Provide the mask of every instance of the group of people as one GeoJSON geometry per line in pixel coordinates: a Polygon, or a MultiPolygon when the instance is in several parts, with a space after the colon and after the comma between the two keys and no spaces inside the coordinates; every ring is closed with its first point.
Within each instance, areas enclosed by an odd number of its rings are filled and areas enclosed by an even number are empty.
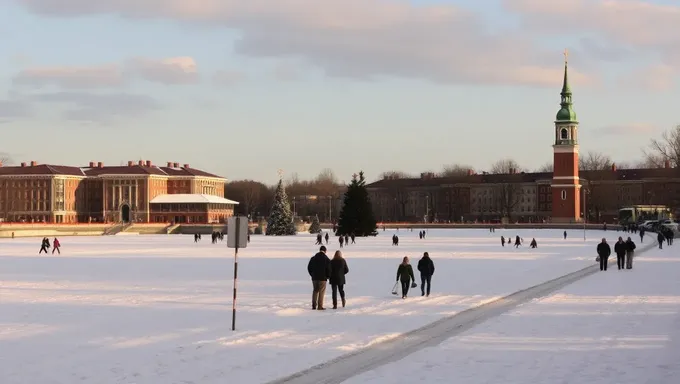
{"type": "Polygon", "coordinates": [[[42,240],[40,249],[39,254],[42,254],[43,252],[47,254],[49,249],[52,245],[52,249],[53,248],[51,253],[54,254],[55,250],[59,255],[60,253],[60,244],[59,240],[55,237],[51,246],[49,239],[45,236],[42,240]]]}
{"type": "MultiPolygon", "coordinates": [[[[332,259],[327,256],[327,249],[323,244],[314,256],[310,258],[307,269],[313,283],[312,310],[325,310],[324,301],[327,284],[330,283],[332,290],[332,299],[333,309],[338,309],[338,293],[339,293],[342,307],[346,307],[346,298],[344,287],[349,269],[341,251],[337,250],[334,254],[332,259]]],[[[414,272],[408,257],[404,256],[397,269],[396,279],[397,283],[401,282],[402,299],[406,298],[411,287],[416,287],[414,272]]],[[[431,280],[435,270],[434,263],[426,251],[419,261],[417,268],[420,273],[421,281],[421,296],[429,296],[431,289],[431,280]]]]}
{"type": "MultiPolygon", "coordinates": [[[[633,269],[633,264],[634,252],[636,248],[636,245],[629,236],[625,242],[621,236],[614,246],[614,252],[617,257],[617,265],[619,270],[626,269],[633,269]]],[[[608,265],[608,259],[612,252],[610,245],[607,243],[606,238],[602,238],[602,242],[597,245],[597,253],[598,255],[597,260],[600,264],[600,271],[607,271],[608,265]]]]}

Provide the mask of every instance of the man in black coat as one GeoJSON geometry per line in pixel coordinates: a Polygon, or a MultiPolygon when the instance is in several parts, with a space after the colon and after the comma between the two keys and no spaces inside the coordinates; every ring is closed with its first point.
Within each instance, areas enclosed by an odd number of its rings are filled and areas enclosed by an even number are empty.
{"type": "Polygon", "coordinates": [[[308,271],[313,283],[312,310],[326,310],[323,306],[327,282],[331,275],[331,265],[330,260],[326,254],[326,247],[321,245],[319,252],[311,258],[308,264],[308,271]]]}
{"type": "Polygon", "coordinates": [[[619,237],[617,242],[614,247],[614,252],[616,253],[617,259],[617,265],[619,270],[624,269],[625,267],[625,258],[627,247],[625,243],[622,238],[623,237],[619,237]]]}
{"type": "Polygon", "coordinates": [[[611,254],[611,249],[605,238],[603,238],[601,243],[597,245],[597,251],[600,261],[600,269],[601,271],[605,271],[607,270],[608,258],[611,254]]]}
{"type": "Polygon", "coordinates": [[[421,296],[425,296],[429,297],[430,293],[431,278],[435,271],[435,267],[433,262],[429,256],[428,252],[424,252],[423,257],[419,261],[417,267],[420,273],[421,279],[421,296]],[[425,289],[425,285],[427,282],[427,289],[425,289]]]}

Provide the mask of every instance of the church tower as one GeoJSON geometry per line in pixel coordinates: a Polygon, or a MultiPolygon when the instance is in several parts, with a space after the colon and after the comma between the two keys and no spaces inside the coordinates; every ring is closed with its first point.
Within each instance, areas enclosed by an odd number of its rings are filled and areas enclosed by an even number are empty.
{"type": "Polygon", "coordinates": [[[568,54],[565,49],[565,61],[563,85],[561,93],[561,108],[556,115],[555,126],[555,141],[553,146],[554,154],[554,167],[552,185],[552,221],[558,223],[576,222],[581,220],[580,203],[580,192],[581,188],[579,176],[579,166],[578,123],[572,100],[572,92],[568,80],[568,54]]]}

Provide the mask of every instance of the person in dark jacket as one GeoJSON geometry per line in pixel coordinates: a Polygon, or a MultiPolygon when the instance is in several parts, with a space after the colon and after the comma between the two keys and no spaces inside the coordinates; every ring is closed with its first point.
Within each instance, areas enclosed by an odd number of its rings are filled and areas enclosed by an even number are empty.
{"type": "Polygon", "coordinates": [[[337,293],[340,292],[341,301],[343,309],[346,305],[346,300],[344,288],[346,281],[345,276],[349,271],[346,261],[342,255],[342,251],[336,251],[332,260],[331,261],[331,269],[330,282],[332,289],[332,293],[333,309],[337,309],[337,293]]]}
{"type": "Polygon", "coordinates": [[[657,239],[659,247],[659,249],[663,249],[663,245],[665,238],[665,237],[661,231],[659,231],[657,235],[657,239]]]}
{"type": "Polygon", "coordinates": [[[435,269],[434,263],[430,257],[428,252],[424,252],[423,256],[418,263],[417,268],[420,273],[421,281],[421,296],[425,296],[429,297],[430,293],[431,279],[434,273],[435,269]],[[427,283],[427,289],[424,287],[427,283]]]}
{"type": "Polygon", "coordinates": [[[617,259],[617,266],[619,270],[624,269],[625,267],[625,259],[627,246],[626,245],[622,238],[623,237],[619,237],[617,242],[614,247],[614,252],[616,253],[617,259]]]}
{"type": "Polygon", "coordinates": [[[632,269],[632,265],[634,256],[634,252],[636,248],[636,244],[634,243],[630,237],[629,236],[625,243],[626,245],[626,269],[632,269]]]}
{"type": "Polygon", "coordinates": [[[308,271],[313,283],[312,310],[326,310],[323,306],[327,282],[331,275],[331,262],[326,253],[326,247],[321,245],[319,252],[311,258],[308,264],[308,271]]]}
{"type": "Polygon", "coordinates": [[[329,235],[327,231],[325,234],[325,241],[327,245],[329,241],[329,235]]]}
{"type": "Polygon", "coordinates": [[[397,281],[401,281],[402,295],[402,299],[406,299],[410,287],[411,281],[415,281],[413,269],[409,262],[409,257],[405,256],[402,261],[398,268],[396,277],[397,281]]]}
{"type": "Polygon", "coordinates": [[[521,239],[521,238],[517,235],[515,239],[515,248],[517,248],[522,244],[521,239]]]}
{"type": "Polygon", "coordinates": [[[42,239],[41,247],[39,253],[40,254],[43,252],[48,253],[47,249],[49,248],[49,241],[46,237],[42,239]]]}
{"type": "Polygon", "coordinates": [[[504,248],[505,244],[505,237],[503,236],[501,236],[501,244],[504,248]]]}
{"type": "Polygon", "coordinates": [[[537,242],[534,237],[533,239],[532,237],[532,240],[530,244],[530,248],[534,249],[537,248],[537,242]]]}
{"type": "Polygon", "coordinates": [[[644,236],[645,234],[645,230],[644,228],[640,228],[639,232],[641,243],[643,243],[644,236]]]}
{"type": "Polygon", "coordinates": [[[598,244],[597,249],[600,265],[600,271],[607,271],[608,259],[611,254],[611,248],[604,237],[602,240],[600,244],[598,244]]]}

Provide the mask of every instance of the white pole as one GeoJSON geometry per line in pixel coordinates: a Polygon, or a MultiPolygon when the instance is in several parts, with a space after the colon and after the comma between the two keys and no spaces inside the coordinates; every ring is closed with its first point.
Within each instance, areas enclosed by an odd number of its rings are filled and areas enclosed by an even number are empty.
{"type": "Polygon", "coordinates": [[[587,209],[586,202],[587,204],[586,198],[587,194],[585,188],[583,188],[583,233],[584,241],[586,241],[586,231],[587,213],[587,209]]]}

